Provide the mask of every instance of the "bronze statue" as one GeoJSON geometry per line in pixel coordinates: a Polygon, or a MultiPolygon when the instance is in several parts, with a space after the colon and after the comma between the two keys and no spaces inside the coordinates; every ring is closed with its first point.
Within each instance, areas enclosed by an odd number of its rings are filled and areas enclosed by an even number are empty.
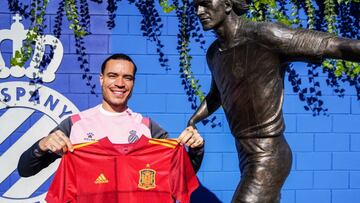
{"type": "Polygon", "coordinates": [[[327,33],[301,29],[292,29],[279,24],[267,22],[252,22],[242,16],[248,9],[248,2],[244,0],[194,0],[196,11],[204,30],[214,29],[218,39],[212,43],[207,52],[207,60],[212,76],[212,82],[210,90],[206,97],[187,124],[193,126],[198,122],[211,114],[222,106],[236,143],[240,163],[241,179],[231,202],[262,203],[280,202],[280,191],[284,182],[290,171],[292,159],[292,153],[283,135],[285,127],[282,110],[283,99],[285,66],[288,62],[299,61],[319,63],[325,58],[331,58],[355,61],[360,61],[360,42],[355,40],[340,38],[327,33]]]}

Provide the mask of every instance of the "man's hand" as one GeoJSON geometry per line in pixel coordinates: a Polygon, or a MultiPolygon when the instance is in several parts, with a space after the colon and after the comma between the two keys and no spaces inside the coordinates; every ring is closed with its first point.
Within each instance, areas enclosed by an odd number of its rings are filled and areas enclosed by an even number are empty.
{"type": "Polygon", "coordinates": [[[194,148],[203,146],[204,142],[203,138],[200,135],[196,129],[191,126],[189,126],[183,131],[177,139],[180,143],[184,144],[189,147],[194,148]]]}
{"type": "Polygon", "coordinates": [[[54,132],[45,137],[39,142],[39,146],[40,150],[45,151],[50,151],[54,153],[61,154],[67,151],[68,149],[71,153],[74,150],[69,138],[62,132],[62,131],[58,130],[54,132]]]}

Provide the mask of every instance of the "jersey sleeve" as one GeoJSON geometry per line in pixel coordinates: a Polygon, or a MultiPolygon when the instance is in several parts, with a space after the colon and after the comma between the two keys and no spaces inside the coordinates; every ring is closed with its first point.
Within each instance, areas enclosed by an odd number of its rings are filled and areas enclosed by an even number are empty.
{"type": "Polygon", "coordinates": [[[67,153],[68,154],[63,155],[62,159],[58,168],[56,172],[45,199],[48,203],[57,203],[72,202],[76,202],[76,196],[77,192],[76,187],[76,183],[75,168],[73,164],[72,163],[71,154],[67,153]]]}
{"type": "Polygon", "coordinates": [[[187,153],[185,147],[180,145],[177,147],[171,162],[171,169],[169,177],[170,179],[170,185],[172,194],[176,200],[182,203],[190,203],[190,198],[191,194],[199,185],[198,181],[187,153]]]}

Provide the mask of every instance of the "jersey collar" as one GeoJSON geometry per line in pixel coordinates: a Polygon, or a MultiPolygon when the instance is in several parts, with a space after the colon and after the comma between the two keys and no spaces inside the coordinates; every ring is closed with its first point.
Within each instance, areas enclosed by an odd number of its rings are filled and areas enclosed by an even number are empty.
{"type": "Polygon", "coordinates": [[[99,140],[99,144],[100,144],[105,148],[111,152],[111,154],[119,155],[125,155],[137,150],[147,144],[146,143],[151,139],[143,135],[134,143],[132,143],[116,144],[112,143],[108,137],[105,137],[99,140]]]}

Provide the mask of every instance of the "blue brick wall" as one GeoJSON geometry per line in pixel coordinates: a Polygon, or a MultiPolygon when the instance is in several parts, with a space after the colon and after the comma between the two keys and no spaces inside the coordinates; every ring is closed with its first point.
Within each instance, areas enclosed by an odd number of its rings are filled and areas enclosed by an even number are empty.
{"type": "MultiPolygon", "coordinates": [[[[328,115],[324,116],[313,117],[311,113],[304,110],[304,103],[300,102],[297,94],[293,93],[291,84],[285,79],[285,98],[283,107],[286,124],[286,137],[293,151],[293,161],[292,170],[283,188],[281,203],[342,203],[359,202],[360,194],[360,103],[357,99],[352,89],[348,87],[344,98],[338,98],[325,82],[326,76],[321,74],[317,80],[322,83],[321,89],[324,96],[325,107],[330,109],[328,115]]],[[[91,17],[90,31],[92,35],[85,37],[86,49],[88,56],[90,72],[93,76],[93,82],[97,85],[96,92],[100,93],[98,78],[99,70],[103,60],[111,53],[122,52],[129,54],[133,57],[139,68],[135,84],[135,90],[129,105],[134,110],[149,116],[170,132],[172,137],[176,137],[185,126],[187,121],[193,112],[183,90],[179,76],[179,64],[178,55],[176,50],[178,23],[174,13],[166,14],[160,11],[163,25],[161,40],[165,46],[163,50],[169,60],[170,71],[159,66],[155,44],[143,37],[140,28],[141,16],[134,5],[129,5],[126,1],[118,2],[118,9],[116,19],[116,27],[112,30],[108,30],[106,26],[107,16],[106,5],[88,1],[91,17]]],[[[203,164],[198,174],[202,187],[195,193],[197,202],[230,202],[234,191],[240,179],[237,156],[234,140],[231,134],[222,110],[221,109],[214,113],[223,126],[214,128],[207,126],[197,125],[206,141],[206,152],[203,164]]],[[[81,110],[97,105],[101,100],[101,94],[97,97],[89,93],[89,89],[81,78],[82,72],[79,68],[72,31],[67,28],[68,24],[65,19],[63,26],[63,33],[60,39],[64,47],[64,56],[55,80],[47,86],[59,92],[70,100],[81,110]]],[[[191,48],[193,71],[199,79],[204,92],[208,91],[211,77],[206,64],[205,53],[198,45],[193,43],[191,48]]],[[[7,1],[0,1],[0,29],[10,29],[12,15],[8,10],[7,1]]],[[[47,33],[52,31],[57,7],[60,0],[51,0],[47,13],[47,33]]],[[[300,73],[304,88],[308,82],[306,76],[307,72],[306,63],[297,63],[293,65],[300,73]]],[[[8,41],[4,41],[0,46],[4,59],[9,63],[12,44],[8,41]]],[[[0,144],[0,154],[10,147],[11,141],[7,140],[0,144]]],[[[206,48],[214,39],[213,33],[206,32],[206,48]]],[[[0,82],[11,81],[16,79],[9,78],[0,82]]],[[[0,192],[5,190],[7,186],[3,184],[0,192]]],[[[25,29],[29,25],[29,21],[25,21],[25,29]]]]}

